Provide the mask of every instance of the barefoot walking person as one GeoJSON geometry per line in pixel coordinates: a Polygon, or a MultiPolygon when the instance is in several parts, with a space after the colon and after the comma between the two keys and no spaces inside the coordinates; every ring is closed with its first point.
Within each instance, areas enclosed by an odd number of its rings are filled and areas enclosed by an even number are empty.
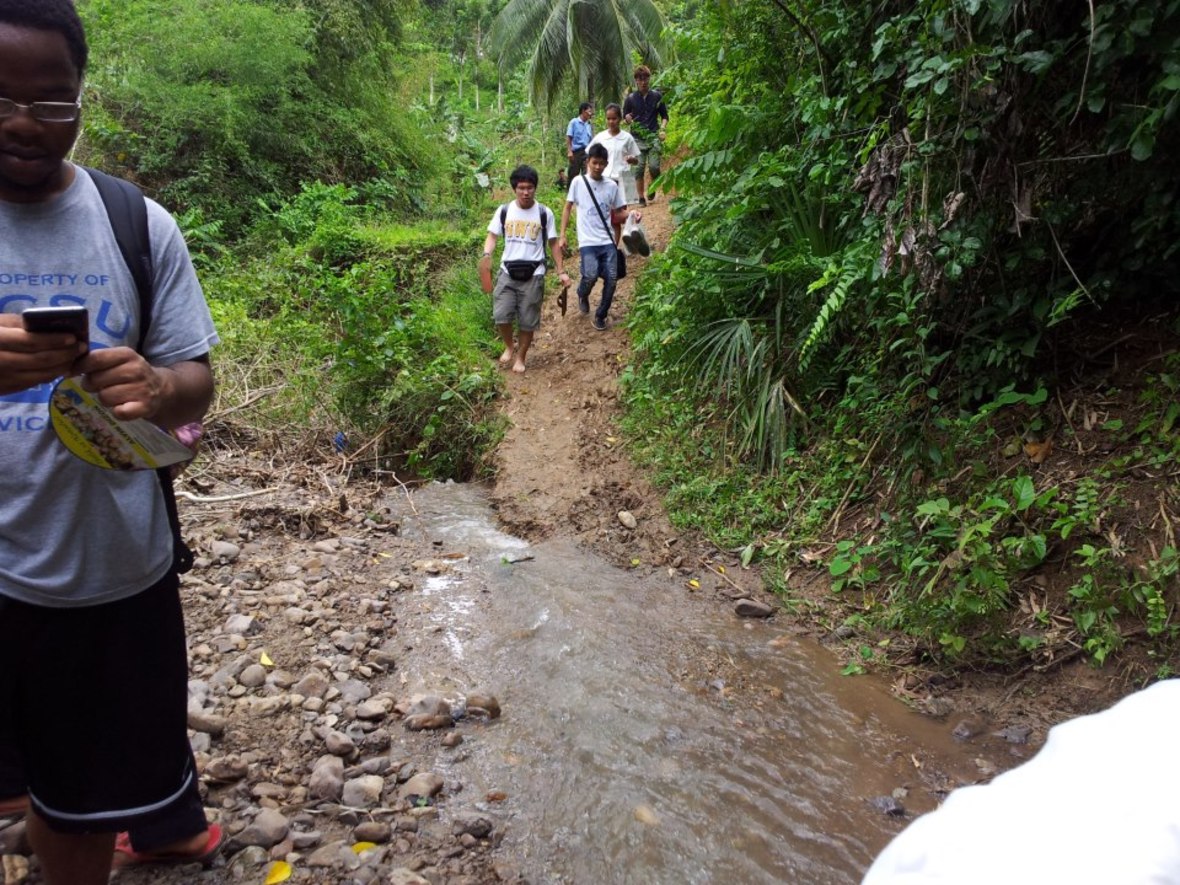
{"type": "Polygon", "coordinates": [[[201,813],[198,831],[179,838],[174,825],[201,807],[187,730],[187,658],[172,533],[160,482],[152,471],[123,472],[93,467],[71,454],[48,428],[48,399],[57,378],[76,374],[120,419],[144,418],[168,429],[201,419],[214,391],[207,351],[218,340],[183,239],[172,217],[154,201],[147,204],[152,266],[151,324],[145,331],[136,283],[118,247],[91,173],[66,161],[78,133],[88,44],[71,0],[0,0],[0,501],[0,752],[0,807],[28,803],[28,836],[48,885],[99,885],[108,881],[117,831],[168,832],[164,852],[210,841],[201,813]],[[27,332],[19,314],[28,307],[75,304],[89,308],[91,348],[68,332],[27,332]]]}
{"type": "Polygon", "coordinates": [[[539,174],[530,166],[520,165],[510,174],[510,184],[517,198],[496,210],[488,226],[480,267],[482,288],[493,296],[493,321],[505,347],[498,362],[518,373],[525,372],[528,351],[536,331],[540,326],[546,264],[546,243],[552,251],[557,271],[564,286],[571,282],[564,270],[564,257],[556,247],[554,215],[549,209],[535,200],[539,174]],[[499,237],[505,241],[498,273],[493,279],[490,262],[499,237]],[[513,337],[514,321],[518,329],[517,341],[513,337]]]}

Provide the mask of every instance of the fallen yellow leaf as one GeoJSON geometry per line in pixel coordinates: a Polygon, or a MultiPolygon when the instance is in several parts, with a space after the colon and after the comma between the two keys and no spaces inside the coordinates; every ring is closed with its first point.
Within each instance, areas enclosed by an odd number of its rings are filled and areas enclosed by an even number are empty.
{"type": "Polygon", "coordinates": [[[260,662],[263,666],[268,667],[274,667],[274,662],[264,650],[260,657],[260,662]]]}
{"type": "Polygon", "coordinates": [[[641,564],[641,560],[638,558],[631,558],[631,564],[634,568],[641,564]]]}
{"type": "Polygon", "coordinates": [[[364,852],[377,847],[375,842],[362,841],[354,844],[351,849],[358,855],[364,852]]]}
{"type": "Polygon", "coordinates": [[[292,874],[292,867],[288,862],[282,861],[276,861],[270,867],[264,881],[264,885],[276,885],[289,879],[292,874]]]}
{"type": "Polygon", "coordinates": [[[701,586],[697,579],[692,579],[688,581],[689,588],[690,587],[693,589],[697,589],[701,586]]]}
{"type": "Polygon", "coordinates": [[[717,567],[717,571],[722,574],[726,574],[726,568],[722,565],[718,565],[717,567]]]}
{"type": "Polygon", "coordinates": [[[1051,452],[1053,447],[1053,443],[1052,439],[1048,439],[1042,442],[1026,442],[1023,447],[1026,455],[1034,464],[1041,464],[1051,452]]]}

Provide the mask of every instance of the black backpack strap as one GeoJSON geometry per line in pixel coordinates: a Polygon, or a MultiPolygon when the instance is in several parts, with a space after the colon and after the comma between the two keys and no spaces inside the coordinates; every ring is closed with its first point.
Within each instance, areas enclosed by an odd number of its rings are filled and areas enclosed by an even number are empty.
{"type": "Polygon", "coordinates": [[[146,202],[142,191],[131,183],[89,167],[83,167],[91,177],[100,194],[122,256],[133,278],[138,293],[140,312],[140,344],[144,343],[151,322],[153,287],[153,271],[146,202]]]}
{"type": "MultiPolygon", "coordinates": [[[[153,293],[153,268],[146,201],[141,190],[131,183],[89,167],[83,167],[94,182],[107,213],[119,250],[133,278],[138,295],[140,319],[139,347],[141,351],[151,325],[153,293]]],[[[173,565],[178,573],[185,573],[192,568],[194,556],[182,537],[176,500],[170,468],[161,468],[156,471],[161,488],[167,515],[173,536],[173,565]]]]}

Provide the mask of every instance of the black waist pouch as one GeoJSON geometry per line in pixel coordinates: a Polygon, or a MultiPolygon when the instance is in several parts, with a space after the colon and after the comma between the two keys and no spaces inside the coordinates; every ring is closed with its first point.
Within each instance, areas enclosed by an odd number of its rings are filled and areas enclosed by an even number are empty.
{"type": "Polygon", "coordinates": [[[537,268],[543,262],[518,260],[504,262],[504,266],[511,278],[517,281],[527,281],[533,277],[537,268]]]}

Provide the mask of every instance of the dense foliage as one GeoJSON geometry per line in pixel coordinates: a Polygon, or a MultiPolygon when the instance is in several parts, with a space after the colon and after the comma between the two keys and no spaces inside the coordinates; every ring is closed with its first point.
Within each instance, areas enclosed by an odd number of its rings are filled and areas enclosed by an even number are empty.
{"type": "Polygon", "coordinates": [[[399,34],[399,0],[316,0],[310,4],[269,0],[188,0],[178,3],[159,0],[84,0],[79,6],[87,23],[95,61],[87,80],[87,127],[81,150],[89,160],[145,183],[175,210],[196,210],[234,234],[253,217],[259,198],[286,197],[298,192],[303,181],[362,182],[380,178],[389,185],[393,205],[407,207],[420,186],[419,177],[430,168],[430,151],[399,106],[391,57],[399,34]]]}
{"type": "MultiPolygon", "coordinates": [[[[1017,587],[1071,537],[1062,513],[1086,512],[1087,489],[1077,483],[1047,483],[1019,449],[992,473],[987,462],[1009,434],[1036,445],[1054,430],[1052,391],[1085,363],[1070,351],[1094,348],[1093,335],[1130,334],[1149,315],[1175,325],[1178,283],[1172,271],[1179,228],[1176,112],[1180,106],[1180,2],[1130,2],[1097,6],[944,0],[920,4],[824,2],[795,4],[771,1],[682,7],[680,64],[674,72],[675,127],[685,157],[663,180],[678,196],[675,247],[645,288],[634,321],[643,360],[630,385],[638,422],[678,497],[698,507],[754,462],[744,514],[758,512],[752,533],[775,551],[774,537],[814,543],[853,509],[884,509],[861,541],[846,542],[830,560],[838,591],[857,581],[869,619],[907,629],[934,653],[1000,655],[1018,643],[1003,633],[1003,617],[1018,601],[1017,587]]],[[[1138,577],[1093,593],[1073,587],[1069,609],[1088,648],[1099,658],[1116,644],[1115,616],[1147,611],[1138,577]]],[[[1150,459],[1175,452],[1175,414],[1163,408],[1149,417],[1150,459]]],[[[1156,597],[1176,573],[1174,548],[1145,555],[1156,597]]],[[[1156,387],[1174,385],[1173,368],[1161,367],[1156,387]]],[[[1098,480],[1118,484],[1117,467],[1098,480]]]]}
{"type": "Polygon", "coordinates": [[[671,250],[650,262],[630,317],[639,362],[625,374],[637,449],[659,472],[675,519],[765,562],[787,600],[797,561],[825,564],[849,627],[905,635],[920,656],[971,662],[1054,654],[1054,643],[1073,642],[1097,661],[1118,649],[1126,630],[1141,631],[1169,655],[1178,629],[1172,620],[1180,562],[1168,512],[1177,505],[1174,481],[1158,492],[1164,530],[1131,551],[1110,522],[1114,507],[1133,507],[1180,455],[1180,359],[1166,346],[1144,363],[1132,395],[1109,379],[1096,395],[1120,406],[1119,419],[1062,400],[1062,392],[1120,342],[1176,338],[1177,110],[1180,93],[1180,0],[1093,5],[935,0],[923,4],[768,0],[569,3],[562,0],[80,0],[93,45],[80,157],[137,180],[180,217],[226,342],[217,354],[224,415],[248,410],[255,430],[302,438],[426,476],[477,476],[499,431],[486,306],[468,262],[512,167],[523,160],[550,171],[560,163],[564,125],[582,98],[617,99],[635,61],[650,62],[672,111],[672,167],[662,181],[679,221],[671,250]],[[1057,438],[1078,444],[1083,428],[1112,453],[1085,473],[1056,475],[1040,466],[1057,438]]]}
{"type": "Polygon", "coordinates": [[[510,0],[495,20],[488,42],[503,71],[510,71],[527,61],[526,79],[532,100],[551,110],[567,85],[576,97],[573,107],[581,100],[590,99],[601,105],[618,100],[631,82],[632,65],[637,59],[659,66],[669,55],[663,16],[653,0],[631,0],[625,3],[598,0],[510,0]]]}

